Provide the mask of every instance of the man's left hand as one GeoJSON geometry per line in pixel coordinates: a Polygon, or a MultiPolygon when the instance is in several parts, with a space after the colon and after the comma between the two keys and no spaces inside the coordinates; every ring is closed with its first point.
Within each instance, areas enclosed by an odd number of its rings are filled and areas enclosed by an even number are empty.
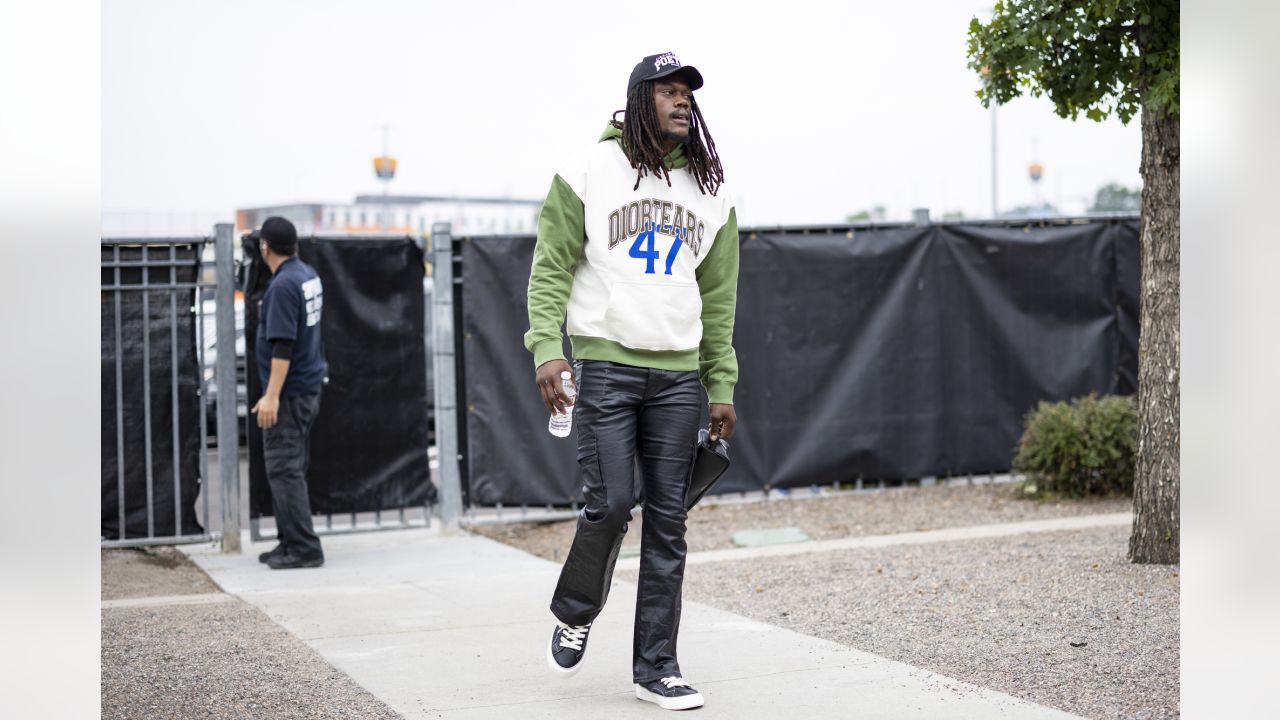
{"type": "Polygon", "coordinates": [[[257,415],[257,422],[260,428],[265,429],[271,428],[276,424],[278,416],[279,398],[268,395],[263,395],[255,405],[251,411],[257,415]]]}
{"type": "Polygon", "coordinates": [[[737,419],[733,404],[721,404],[711,403],[709,407],[710,412],[709,439],[714,443],[719,439],[730,440],[734,435],[737,419]]]}

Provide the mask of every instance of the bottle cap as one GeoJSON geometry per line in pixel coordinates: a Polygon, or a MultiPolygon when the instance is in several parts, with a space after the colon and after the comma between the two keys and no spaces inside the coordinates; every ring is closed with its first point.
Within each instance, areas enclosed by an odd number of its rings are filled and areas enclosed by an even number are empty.
{"type": "Polygon", "coordinates": [[[571,372],[567,371],[562,371],[560,375],[562,380],[563,379],[570,379],[572,376],[571,372]]]}

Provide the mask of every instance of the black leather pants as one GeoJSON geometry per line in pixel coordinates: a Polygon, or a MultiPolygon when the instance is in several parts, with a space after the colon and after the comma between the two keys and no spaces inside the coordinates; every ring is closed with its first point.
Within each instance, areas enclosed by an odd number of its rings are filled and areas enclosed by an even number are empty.
{"type": "Polygon", "coordinates": [[[668,371],[634,367],[601,361],[582,361],[578,366],[578,395],[574,418],[585,504],[551,604],[552,613],[565,624],[582,625],[593,621],[605,605],[618,552],[636,499],[643,496],[642,542],[633,646],[633,679],[637,684],[680,673],[676,651],[686,550],[684,500],[702,402],[697,371],[668,371]],[[635,467],[638,456],[643,487],[637,487],[635,467]]]}

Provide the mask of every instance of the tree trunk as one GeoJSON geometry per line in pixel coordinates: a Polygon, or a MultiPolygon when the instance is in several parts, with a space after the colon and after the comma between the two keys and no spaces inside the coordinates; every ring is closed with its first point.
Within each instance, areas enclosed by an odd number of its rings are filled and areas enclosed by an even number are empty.
{"type": "Polygon", "coordinates": [[[1134,518],[1128,558],[1135,563],[1178,564],[1180,557],[1179,453],[1180,443],[1180,309],[1180,164],[1179,119],[1162,112],[1153,112],[1144,106],[1142,113],[1142,215],[1140,239],[1141,259],[1141,313],[1139,363],[1138,420],[1138,453],[1134,492],[1134,518]]]}

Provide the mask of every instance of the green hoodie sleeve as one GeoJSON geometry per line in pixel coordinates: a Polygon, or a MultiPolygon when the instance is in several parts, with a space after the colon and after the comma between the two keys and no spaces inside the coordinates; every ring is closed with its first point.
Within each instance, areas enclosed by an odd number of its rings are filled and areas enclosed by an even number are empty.
{"type": "Polygon", "coordinates": [[[525,347],[534,355],[535,368],[551,360],[564,359],[562,330],[576,266],[582,255],[585,239],[584,204],[568,183],[556,174],[539,217],[537,238],[528,286],[528,307],[529,329],[524,338],[525,347]]]}
{"type": "Polygon", "coordinates": [[[703,325],[703,335],[699,350],[699,373],[710,403],[732,404],[734,387],[738,378],[738,365],[732,344],[739,264],[739,239],[735,208],[731,209],[727,221],[718,232],[707,257],[697,268],[696,275],[703,303],[701,318],[703,325]]]}

